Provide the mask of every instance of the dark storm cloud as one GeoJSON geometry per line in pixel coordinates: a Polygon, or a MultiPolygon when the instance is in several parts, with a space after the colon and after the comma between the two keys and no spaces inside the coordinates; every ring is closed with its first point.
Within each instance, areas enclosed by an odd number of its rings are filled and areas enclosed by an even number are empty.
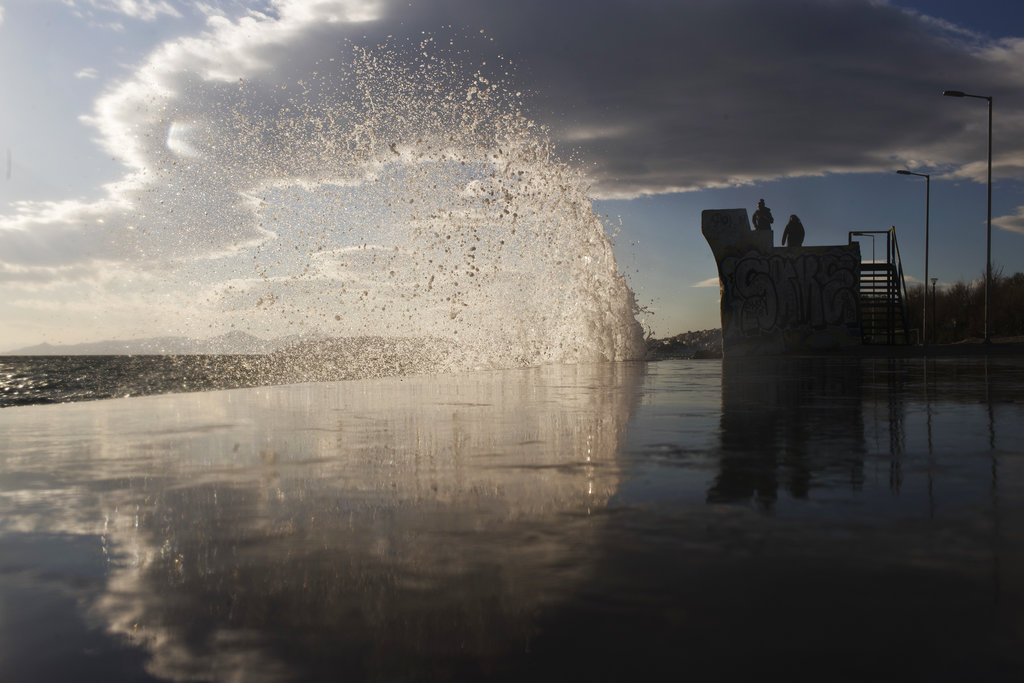
{"type": "Polygon", "coordinates": [[[1021,41],[988,42],[957,28],[886,4],[866,1],[744,0],[557,3],[546,0],[520,0],[514,3],[442,0],[389,5],[380,20],[387,34],[451,24],[485,29],[500,52],[518,64],[516,76],[532,95],[530,116],[550,125],[554,139],[591,168],[596,190],[605,195],[630,196],[812,174],[881,171],[903,164],[947,167],[950,172],[981,178],[980,168],[959,169],[958,165],[978,158],[977,135],[984,134],[983,104],[941,98],[941,90],[950,88],[995,95],[999,103],[997,133],[1002,141],[1002,174],[1019,173],[1023,166],[1019,144],[1022,75],[1017,65],[1024,52],[1021,41]]]}

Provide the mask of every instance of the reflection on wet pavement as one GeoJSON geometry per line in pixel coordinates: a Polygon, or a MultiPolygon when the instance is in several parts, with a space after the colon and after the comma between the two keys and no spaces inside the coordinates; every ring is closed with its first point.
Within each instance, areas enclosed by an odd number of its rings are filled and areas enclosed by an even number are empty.
{"type": "Polygon", "coordinates": [[[5,409],[0,419],[0,679],[229,680],[634,679],[664,674],[721,680],[775,672],[806,680],[1007,680],[1024,665],[1024,477],[1023,364],[1019,361],[789,358],[596,365],[304,385],[5,409]]]}

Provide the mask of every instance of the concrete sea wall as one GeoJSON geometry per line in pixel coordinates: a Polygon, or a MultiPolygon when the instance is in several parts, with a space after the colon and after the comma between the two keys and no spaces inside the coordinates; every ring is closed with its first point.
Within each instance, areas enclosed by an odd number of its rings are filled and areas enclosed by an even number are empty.
{"type": "Polygon", "coordinates": [[[723,352],[726,356],[776,354],[836,348],[861,344],[861,322],[859,302],[860,253],[859,244],[823,246],[775,247],[773,230],[752,230],[745,209],[722,209],[702,211],[702,231],[716,259],[720,281],[723,352]]]}

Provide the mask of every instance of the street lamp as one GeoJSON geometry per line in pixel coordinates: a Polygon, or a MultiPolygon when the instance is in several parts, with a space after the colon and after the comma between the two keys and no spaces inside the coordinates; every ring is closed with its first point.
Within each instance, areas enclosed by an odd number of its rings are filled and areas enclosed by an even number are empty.
{"type": "Polygon", "coordinates": [[[932,310],[933,332],[932,331],[933,340],[934,342],[934,327],[936,323],[935,310],[935,294],[937,279],[933,277],[930,280],[932,287],[932,310]]]}
{"type": "MultiPolygon", "coordinates": [[[[929,224],[930,202],[930,174],[917,173],[907,170],[898,170],[897,174],[922,177],[926,178],[926,209],[925,242],[924,277],[923,284],[926,290],[929,277],[928,273],[929,269],[929,224]]],[[[925,290],[922,305],[922,344],[927,346],[927,293],[925,290]]]]}
{"type": "Polygon", "coordinates": [[[986,96],[971,94],[955,90],[943,90],[942,95],[950,97],[984,99],[988,101],[988,167],[987,226],[986,269],[986,282],[984,299],[985,321],[984,343],[991,343],[990,308],[991,274],[991,206],[992,184],[992,112],[993,100],[992,96],[986,96]]]}

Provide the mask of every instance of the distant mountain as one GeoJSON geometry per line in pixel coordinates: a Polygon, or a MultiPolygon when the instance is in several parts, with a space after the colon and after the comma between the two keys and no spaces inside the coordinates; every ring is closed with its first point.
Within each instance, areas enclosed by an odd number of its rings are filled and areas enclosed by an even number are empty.
{"type": "Polygon", "coordinates": [[[111,340],[69,345],[54,345],[46,343],[9,351],[2,355],[185,355],[208,354],[265,354],[294,342],[294,338],[284,338],[277,340],[267,340],[239,331],[234,331],[211,338],[200,340],[183,337],[165,337],[131,340],[111,340]]]}

